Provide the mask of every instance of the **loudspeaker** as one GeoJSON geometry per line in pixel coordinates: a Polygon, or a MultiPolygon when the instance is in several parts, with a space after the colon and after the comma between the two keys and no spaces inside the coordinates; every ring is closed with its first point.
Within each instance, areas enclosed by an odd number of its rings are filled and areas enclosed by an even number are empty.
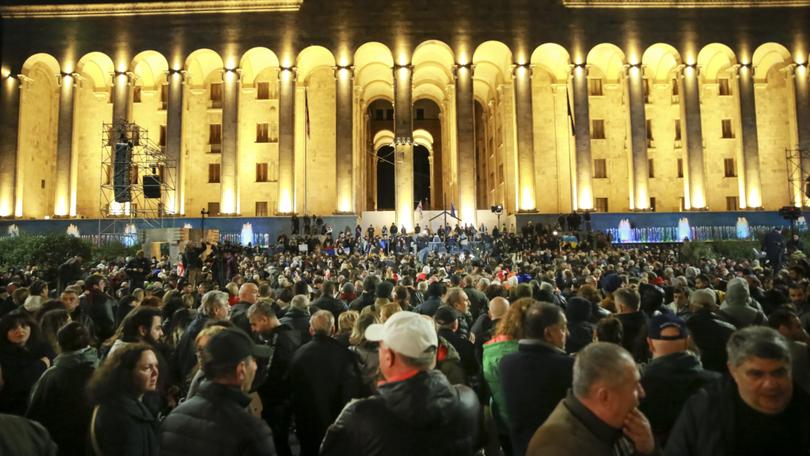
{"type": "Polygon", "coordinates": [[[124,142],[115,143],[114,150],[114,166],[113,175],[114,197],[115,202],[122,203],[131,202],[131,193],[130,189],[131,181],[131,173],[130,175],[132,145],[124,142]]]}
{"type": "Polygon", "coordinates": [[[145,198],[161,198],[161,180],[159,175],[144,175],[143,178],[143,192],[145,198]]]}

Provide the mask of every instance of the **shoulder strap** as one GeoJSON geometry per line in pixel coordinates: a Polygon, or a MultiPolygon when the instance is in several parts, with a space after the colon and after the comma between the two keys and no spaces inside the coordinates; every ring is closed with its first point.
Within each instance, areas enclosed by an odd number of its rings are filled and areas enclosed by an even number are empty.
{"type": "Polygon", "coordinates": [[[90,426],[90,435],[93,452],[95,456],[103,456],[97,439],[96,432],[96,420],[98,412],[100,406],[96,405],[93,410],[92,415],[90,426]]]}

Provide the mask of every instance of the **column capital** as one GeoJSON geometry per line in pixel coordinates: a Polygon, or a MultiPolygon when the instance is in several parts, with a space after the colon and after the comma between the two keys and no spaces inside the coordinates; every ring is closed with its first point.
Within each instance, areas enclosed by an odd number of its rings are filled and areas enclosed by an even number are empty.
{"type": "Polygon", "coordinates": [[[187,71],[183,69],[178,70],[174,69],[170,69],[166,71],[165,70],[166,79],[167,77],[167,82],[170,82],[172,76],[176,74],[180,76],[181,80],[185,80],[187,73],[187,71]]]}
{"type": "Polygon", "coordinates": [[[637,63],[635,64],[625,64],[624,67],[624,71],[625,75],[629,75],[630,71],[634,68],[638,69],[639,71],[639,75],[643,77],[645,68],[648,66],[641,63],[637,63]]]}
{"type": "Polygon", "coordinates": [[[531,78],[532,77],[533,69],[532,65],[529,63],[525,63],[521,64],[517,63],[513,63],[512,66],[512,74],[515,78],[516,77],[519,70],[522,69],[528,73],[529,78],[531,78]]]}
{"type": "Polygon", "coordinates": [[[694,63],[691,64],[681,64],[676,66],[677,74],[681,77],[686,76],[686,69],[691,67],[694,71],[694,76],[696,77],[700,75],[700,65],[694,63]]]}
{"type": "Polygon", "coordinates": [[[462,64],[456,63],[453,65],[452,72],[455,79],[458,79],[458,70],[461,68],[468,68],[470,77],[471,79],[474,75],[474,72],[476,65],[472,63],[462,64]]]}
{"type": "Polygon", "coordinates": [[[279,79],[281,79],[283,73],[288,72],[290,75],[290,80],[293,81],[297,81],[298,71],[296,66],[290,66],[288,67],[280,67],[280,69],[278,75],[279,79]]]}
{"type": "Polygon", "coordinates": [[[74,72],[74,73],[61,72],[56,75],[57,81],[58,86],[62,86],[65,81],[69,76],[71,80],[70,83],[74,86],[76,85],[79,74],[74,72]]]}
{"type": "Polygon", "coordinates": [[[738,63],[731,66],[731,70],[733,71],[735,77],[740,78],[744,72],[751,77],[754,75],[754,69],[753,65],[749,63],[747,64],[742,64],[738,63]],[[748,71],[744,71],[745,68],[748,71]]]}
{"type": "Polygon", "coordinates": [[[354,65],[350,65],[344,66],[337,65],[333,67],[333,74],[335,79],[338,79],[340,72],[344,71],[348,72],[349,80],[354,79],[355,73],[354,71],[355,69],[354,65]]]}
{"type": "Polygon", "coordinates": [[[583,75],[587,76],[589,72],[590,65],[586,63],[580,63],[578,64],[569,64],[569,74],[570,76],[574,76],[576,72],[576,69],[582,69],[583,75]]]}
{"type": "Polygon", "coordinates": [[[242,69],[238,67],[234,68],[223,68],[220,70],[223,83],[225,79],[224,75],[230,73],[234,75],[236,81],[239,81],[241,77],[242,69]]]}
{"type": "Polygon", "coordinates": [[[395,63],[391,68],[393,72],[394,71],[405,69],[406,69],[412,72],[414,67],[412,63],[402,64],[397,64],[395,63]]]}

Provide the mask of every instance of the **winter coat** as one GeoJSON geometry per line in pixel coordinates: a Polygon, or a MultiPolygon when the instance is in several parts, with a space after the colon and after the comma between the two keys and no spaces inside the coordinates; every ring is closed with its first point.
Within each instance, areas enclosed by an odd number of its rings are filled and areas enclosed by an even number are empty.
{"type": "Polygon", "coordinates": [[[46,429],[38,423],[16,415],[12,415],[0,414],[0,455],[53,456],[57,455],[57,450],[56,445],[50,438],[46,429]]]}
{"type": "Polygon", "coordinates": [[[363,344],[349,347],[349,350],[354,354],[360,370],[364,384],[371,390],[376,389],[377,380],[379,379],[379,359],[378,355],[379,347],[377,342],[365,342],[363,344]]]}
{"type": "Polygon", "coordinates": [[[290,381],[292,389],[293,408],[296,418],[296,428],[304,454],[317,454],[320,443],[328,427],[337,417],[342,409],[351,399],[363,397],[368,393],[365,389],[359,368],[352,352],[330,337],[317,333],[313,339],[296,350],[290,363],[290,381]]]}
{"type": "Polygon", "coordinates": [[[428,315],[432,317],[436,312],[437,309],[444,304],[440,298],[442,297],[430,296],[418,307],[417,312],[424,315],[428,315]]]}
{"type": "Polygon", "coordinates": [[[271,431],[265,422],[249,413],[245,408],[250,404],[251,398],[237,388],[204,380],[198,393],[174,409],[163,422],[160,431],[160,456],[183,455],[208,456],[223,455],[265,456],[275,454],[271,431]]]}
{"type": "Polygon", "coordinates": [[[280,321],[280,322],[287,325],[297,331],[301,342],[304,343],[308,342],[311,338],[309,331],[309,320],[311,316],[308,310],[304,309],[299,309],[291,306],[280,321]]]}
{"type": "Polygon", "coordinates": [[[369,398],[353,401],[346,406],[336,421],[328,430],[321,447],[321,455],[410,456],[439,456],[472,455],[478,447],[478,431],[481,425],[481,408],[475,393],[466,386],[451,386],[441,371],[432,370],[419,372],[410,378],[381,385],[377,393],[369,398]]]}
{"type": "Polygon", "coordinates": [[[641,401],[640,409],[648,419],[654,434],[659,443],[663,445],[682,408],[690,396],[709,383],[720,380],[721,376],[719,373],[703,369],[697,357],[690,352],[679,352],[653,359],[645,366],[642,375],[641,382],[646,394],[645,398],[641,401]]]}
{"type": "Polygon", "coordinates": [[[496,336],[483,346],[483,374],[492,396],[493,415],[495,415],[496,422],[501,433],[507,434],[509,419],[506,407],[501,379],[500,362],[505,356],[518,350],[518,341],[501,336],[496,336]]]}
{"type": "Polygon", "coordinates": [[[95,439],[102,456],[158,456],[157,421],[144,403],[132,397],[122,396],[105,402],[97,406],[91,423],[91,448],[96,447],[92,443],[95,439]]]}
{"type": "Polygon", "coordinates": [[[14,345],[8,344],[0,348],[0,369],[4,383],[0,393],[0,413],[6,413],[18,415],[24,415],[26,410],[31,389],[36,382],[48,367],[41,359],[49,354],[44,350],[44,345],[36,345],[29,349],[14,345]]]}
{"type": "Polygon", "coordinates": [[[323,296],[312,302],[310,311],[314,313],[315,309],[320,310],[327,310],[332,313],[336,322],[341,314],[347,310],[348,310],[348,306],[343,301],[327,296],[323,296]]]}
{"type": "Polygon", "coordinates": [[[92,409],[92,405],[85,393],[86,386],[98,363],[98,357],[95,349],[90,347],[81,350],[63,353],[56,357],[54,365],[45,372],[33,388],[26,416],[42,424],[48,431],[59,448],[58,455],[84,455],[92,409]]]}
{"type": "Polygon", "coordinates": [[[539,340],[520,340],[517,352],[505,356],[500,363],[502,386],[506,405],[510,420],[510,434],[515,454],[525,454],[529,441],[534,433],[548,417],[572,385],[574,358],[554,346],[539,340]]]}
{"type": "Polygon", "coordinates": [[[591,322],[592,308],[591,302],[581,297],[573,297],[568,300],[565,312],[567,318],[569,335],[566,340],[566,353],[576,353],[593,341],[594,326],[591,322]]]}
{"type": "Polygon", "coordinates": [[[734,326],[722,320],[715,314],[706,310],[700,310],[687,320],[686,325],[693,340],[699,349],[700,353],[701,362],[705,369],[716,371],[714,372],[724,373],[728,371],[726,364],[727,359],[726,344],[731,335],[736,329],[734,326]]]}

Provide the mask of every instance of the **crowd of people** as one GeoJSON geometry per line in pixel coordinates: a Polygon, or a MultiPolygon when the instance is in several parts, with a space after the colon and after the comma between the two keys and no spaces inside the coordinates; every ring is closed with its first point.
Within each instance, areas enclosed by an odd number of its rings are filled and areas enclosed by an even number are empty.
{"type": "Polygon", "coordinates": [[[50,284],[36,265],[13,265],[0,275],[0,454],[121,455],[542,455],[667,455],[810,454],[810,289],[810,266],[799,248],[786,258],[781,232],[768,234],[767,259],[701,258],[687,261],[676,244],[615,247],[601,234],[582,235],[576,245],[561,242],[555,227],[528,224],[517,233],[502,229],[447,227],[441,233],[380,230],[333,233],[305,222],[307,233],[283,236],[270,248],[190,243],[179,258],[148,259],[144,254],[96,262],[77,257],[66,260],[50,284]],[[465,248],[462,237],[482,243],[477,249],[465,248]],[[445,248],[428,248],[435,235],[445,248]]]}

